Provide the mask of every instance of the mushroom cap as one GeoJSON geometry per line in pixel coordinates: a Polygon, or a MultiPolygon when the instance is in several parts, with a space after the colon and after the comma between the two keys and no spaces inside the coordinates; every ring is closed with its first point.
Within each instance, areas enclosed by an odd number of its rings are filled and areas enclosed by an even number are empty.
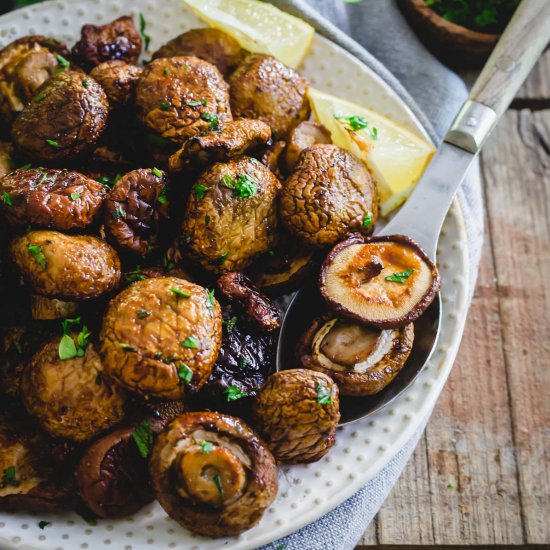
{"type": "Polygon", "coordinates": [[[209,298],[207,289],[179,278],[171,277],[157,277],[136,282],[113,299],[105,315],[100,336],[100,351],[107,372],[122,385],[132,391],[145,396],[173,400],[182,399],[189,391],[194,392],[201,388],[210,375],[221,345],[221,310],[217,301],[209,298]]]}
{"type": "Polygon", "coordinates": [[[253,405],[253,414],[256,425],[276,459],[281,462],[290,463],[314,462],[322,458],[335,443],[336,428],[340,418],[338,388],[332,379],[325,374],[311,370],[301,369],[293,369],[278,372],[271,375],[259,392],[253,405]]]}
{"type": "Polygon", "coordinates": [[[186,56],[194,56],[204,60],[216,66],[223,75],[227,75],[233,71],[242,60],[244,52],[237,40],[223,31],[215,28],[197,28],[188,31],[170,40],[153,54],[153,59],[186,56]]]}
{"type": "Polygon", "coordinates": [[[414,325],[410,323],[401,328],[391,329],[383,329],[362,325],[354,321],[339,318],[332,315],[326,315],[314,320],[299,342],[297,351],[298,359],[304,368],[319,371],[331,376],[338,386],[341,395],[364,396],[376,394],[386,387],[402,369],[412,349],[414,337],[414,325]]]}
{"type": "Polygon", "coordinates": [[[326,144],[316,144],[304,150],[295,169],[284,184],[280,196],[280,214],[283,225],[294,235],[307,245],[320,248],[334,244],[350,233],[356,231],[367,234],[372,232],[378,211],[378,201],[376,187],[368,171],[363,164],[347,151],[334,145],[326,144]],[[370,215],[370,223],[364,222],[370,215]]]}
{"type": "Polygon", "coordinates": [[[89,440],[122,420],[125,414],[125,393],[104,376],[104,368],[93,344],[88,344],[83,356],[61,361],[59,354],[60,338],[56,337],[42,347],[32,359],[23,376],[22,385],[23,402],[28,413],[36,418],[42,427],[53,436],[80,442],[89,440]]]}
{"type": "Polygon", "coordinates": [[[107,127],[109,108],[108,99],[103,89],[95,80],[81,73],[67,70],[52,77],[37,90],[39,101],[33,101],[27,104],[15,121],[12,127],[12,137],[17,148],[27,156],[36,161],[46,163],[74,159],[92,150],[107,127]]]}
{"type": "Polygon", "coordinates": [[[97,516],[103,518],[119,518],[131,515],[153,500],[152,491],[150,487],[147,462],[141,455],[133,438],[134,427],[125,427],[109,433],[94,441],[85,451],[75,472],[78,491],[80,496],[88,508],[97,516]]]}
{"type": "Polygon", "coordinates": [[[130,64],[120,60],[112,60],[103,62],[92,69],[89,75],[94,79],[102,86],[107,96],[111,108],[119,108],[128,104],[133,98],[135,87],[143,69],[135,65],[130,64]]]}
{"type": "Polygon", "coordinates": [[[234,116],[258,119],[268,124],[275,133],[277,138],[285,138],[296,125],[310,116],[310,109],[307,93],[308,84],[307,80],[272,56],[261,54],[249,54],[232,74],[228,81],[230,86],[231,109],[234,116]]]}
{"type": "Polygon", "coordinates": [[[286,170],[290,173],[295,167],[298,162],[300,154],[309,147],[316,144],[332,144],[331,132],[323,125],[315,122],[306,120],[297,125],[291,132],[287,143],[283,158],[286,170]]]}
{"type": "Polygon", "coordinates": [[[85,228],[97,220],[106,195],[104,186],[76,171],[50,168],[37,168],[14,171],[0,179],[0,194],[7,193],[10,197],[10,205],[3,201],[0,205],[0,212],[11,227],[17,229],[33,226],[65,231],[85,228]]]}
{"type": "Polygon", "coordinates": [[[186,239],[189,256],[206,270],[217,272],[237,271],[245,268],[251,264],[256,255],[267,252],[276,244],[277,210],[276,198],[280,187],[280,182],[270,170],[254,159],[247,157],[243,157],[226,163],[217,163],[203,172],[196,182],[188,199],[182,227],[182,232],[186,239]],[[250,194],[239,195],[236,190],[228,186],[242,178],[253,181],[250,194]]]}
{"type": "Polygon", "coordinates": [[[136,87],[136,108],[139,121],[157,136],[178,143],[183,143],[186,139],[232,120],[229,102],[228,85],[216,67],[196,57],[183,56],[164,59],[156,59],[145,67],[136,87]]]}
{"type": "Polygon", "coordinates": [[[416,242],[408,237],[397,235],[365,238],[361,235],[355,234],[335,246],[329,253],[322,266],[319,282],[321,294],[331,309],[341,315],[362,323],[383,328],[393,328],[405,326],[420,317],[434,299],[439,289],[440,279],[437,268],[416,242]]]}
{"type": "Polygon", "coordinates": [[[69,301],[77,301],[95,298],[110,292],[117,288],[120,281],[120,261],[114,249],[100,239],[90,236],[67,235],[52,231],[32,231],[13,240],[10,250],[11,256],[21,272],[23,277],[34,293],[69,301]]]}
{"type": "Polygon", "coordinates": [[[166,430],[160,434],[154,446],[149,465],[151,479],[156,497],[168,515],[192,532],[211,537],[233,536],[253,527],[261,518],[265,510],[275,499],[278,486],[278,474],[275,461],[269,450],[253,430],[238,418],[211,412],[194,412],[184,414],[172,421],[166,430]],[[212,446],[204,447],[203,442],[212,446]]]}

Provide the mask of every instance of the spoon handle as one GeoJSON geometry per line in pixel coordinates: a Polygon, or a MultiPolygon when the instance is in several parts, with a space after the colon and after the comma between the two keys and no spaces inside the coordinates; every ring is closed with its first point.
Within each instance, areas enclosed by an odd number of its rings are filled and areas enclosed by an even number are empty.
{"type": "Polygon", "coordinates": [[[405,234],[416,240],[431,257],[435,259],[435,250],[441,226],[458,188],[473,160],[505,111],[541,53],[550,40],[550,0],[523,0],[519,6],[475,83],[467,100],[456,117],[438,150],[411,196],[395,217],[382,230],[383,234],[405,234]]]}

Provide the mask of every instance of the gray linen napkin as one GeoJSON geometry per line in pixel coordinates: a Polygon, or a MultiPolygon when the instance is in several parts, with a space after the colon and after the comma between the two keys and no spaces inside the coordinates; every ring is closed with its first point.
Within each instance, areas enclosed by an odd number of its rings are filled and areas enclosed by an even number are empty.
{"type": "MultiPolygon", "coordinates": [[[[407,24],[393,0],[366,0],[352,5],[341,0],[270,0],[273,4],[308,21],[322,34],[345,48],[382,76],[403,99],[427,129],[435,143],[439,143],[467,95],[466,87],[461,79],[435,59],[422,45],[407,24]]],[[[427,417],[423,425],[382,471],[361,490],[334,510],[310,525],[293,534],[263,548],[273,550],[281,545],[288,550],[347,550],[353,548],[389,493],[401,473],[425,428],[427,417]]],[[[483,212],[479,168],[475,164],[457,194],[465,218],[470,262],[470,298],[475,286],[483,235],[483,212]]]]}

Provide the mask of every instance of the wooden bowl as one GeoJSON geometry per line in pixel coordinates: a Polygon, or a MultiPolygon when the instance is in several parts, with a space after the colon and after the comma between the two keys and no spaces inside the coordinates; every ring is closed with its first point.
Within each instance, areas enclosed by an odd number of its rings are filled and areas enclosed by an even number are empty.
{"type": "Polygon", "coordinates": [[[425,0],[397,0],[398,4],[408,21],[417,33],[422,41],[433,54],[448,64],[458,68],[478,68],[482,66],[500,37],[500,34],[494,34],[478,32],[456,24],[445,19],[425,4],[425,0]]]}

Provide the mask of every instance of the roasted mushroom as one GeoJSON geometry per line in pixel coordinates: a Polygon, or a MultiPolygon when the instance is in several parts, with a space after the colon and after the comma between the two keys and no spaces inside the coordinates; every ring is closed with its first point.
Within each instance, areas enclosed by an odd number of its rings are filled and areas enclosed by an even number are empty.
{"type": "Polygon", "coordinates": [[[199,390],[210,375],[221,345],[221,314],[219,304],[207,289],[175,277],[157,277],[136,282],[112,300],[105,316],[100,337],[101,345],[100,352],[107,371],[112,377],[125,387],[144,396],[174,400],[181,399],[188,393],[199,390]]]}
{"type": "Polygon", "coordinates": [[[107,96],[100,85],[90,77],[74,71],[66,71],[53,77],[37,90],[37,99],[26,106],[13,124],[12,133],[15,145],[24,154],[33,160],[41,162],[49,162],[73,159],[93,149],[106,127],[109,109],[107,96]]]}
{"type": "Polygon", "coordinates": [[[136,84],[141,74],[143,69],[135,65],[129,64],[119,60],[105,61],[91,70],[90,76],[98,82],[103,88],[107,96],[111,108],[120,108],[125,106],[131,101],[136,84]]]}
{"type": "Polygon", "coordinates": [[[308,85],[307,81],[292,69],[286,66],[272,56],[261,54],[249,54],[230,77],[229,81],[230,87],[231,109],[234,116],[239,117],[257,118],[268,124],[278,138],[285,138],[296,125],[309,117],[310,109],[306,93],[308,85]]]}
{"type": "Polygon", "coordinates": [[[311,121],[303,121],[294,128],[290,134],[284,155],[284,162],[287,172],[291,172],[295,168],[302,151],[316,144],[331,144],[332,142],[330,131],[322,125],[311,121]]]}
{"type": "Polygon", "coordinates": [[[86,177],[79,172],[62,169],[37,168],[17,170],[0,179],[0,194],[5,198],[0,204],[1,215],[11,227],[18,230],[31,226],[70,231],[85,228],[97,220],[106,195],[105,187],[99,183],[86,177]]]}
{"type": "Polygon", "coordinates": [[[192,29],[176,37],[169,41],[153,54],[153,59],[186,56],[194,56],[204,60],[216,66],[221,73],[225,76],[231,73],[242,60],[244,53],[238,42],[232,37],[226,33],[218,29],[212,28],[200,28],[196,29],[192,29]]]}
{"type": "MultiPolygon", "coordinates": [[[[84,453],[76,470],[76,482],[80,497],[92,513],[101,518],[119,518],[131,515],[153,500],[152,491],[150,487],[146,459],[140,452],[134,438],[135,427],[126,427],[114,431],[103,436],[92,443],[84,453]]],[[[152,437],[150,425],[143,425],[142,430],[149,430],[145,437],[152,437]]]]}
{"type": "Polygon", "coordinates": [[[167,139],[174,143],[183,143],[186,139],[232,120],[229,103],[228,86],[217,68],[209,63],[195,57],[175,57],[155,60],[146,66],[137,84],[136,91],[136,104],[138,119],[158,139],[167,139]]]}
{"type": "Polygon", "coordinates": [[[275,174],[280,180],[284,180],[284,171],[282,165],[282,160],[285,148],[286,148],[286,141],[279,140],[274,142],[271,146],[264,150],[257,158],[275,174]]]}
{"type": "Polygon", "coordinates": [[[439,289],[440,279],[437,268],[419,246],[412,239],[400,235],[366,238],[356,233],[333,248],[323,263],[319,281],[321,293],[330,308],[339,314],[362,323],[386,329],[402,327],[416,320],[424,312],[434,299],[439,289]]]}
{"type": "Polygon", "coordinates": [[[116,289],[120,281],[120,261],[115,251],[104,241],[92,236],[71,236],[52,231],[32,231],[22,236],[15,238],[10,249],[12,259],[22,273],[23,277],[34,293],[63,300],[76,301],[99,297],[116,289]]]}
{"type": "Polygon", "coordinates": [[[187,247],[190,257],[207,270],[221,272],[245,269],[257,254],[265,253],[275,245],[277,237],[276,231],[277,219],[276,197],[280,187],[280,181],[261,163],[248,157],[242,157],[227,163],[217,163],[202,173],[194,186],[186,207],[182,230],[188,243],[187,247]]]}
{"type": "Polygon", "coordinates": [[[55,298],[49,298],[34,293],[31,297],[31,314],[33,319],[38,320],[48,320],[61,319],[75,314],[79,308],[79,302],[70,302],[59,300],[55,298]]]}
{"type": "Polygon", "coordinates": [[[256,425],[276,459],[281,462],[292,463],[315,462],[325,455],[335,442],[336,427],[340,418],[338,388],[331,378],[323,373],[302,369],[293,369],[272,374],[260,391],[253,405],[253,413],[256,425]]]}
{"type": "Polygon", "coordinates": [[[258,147],[269,144],[271,140],[271,130],[268,125],[259,120],[246,119],[242,118],[226,123],[218,129],[191,138],[185,142],[181,149],[172,155],[169,160],[169,168],[174,171],[184,170],[191,167],[195,168],[205,166],[212,163],[227,161],[239,156],[253,153],[258,147]]]}
{"type": "Polygon", "coordinates": [[[184,414],[173,421],[157,440],[154,446],[149,466],[151,479],[156,497],[168,515],[180,524],[193,532],[211,537],[233,536],[251,528],[260,520],[265,510],[275,499],[278,487],[277,470],[273,457],[258,436],[240,419],[215,413],[199,412],[184,414]]]}
{"type": "Polygon", "coordinates": [[[376,394],[386,387],[402,369],[412,349],[414,334],[414,325],[410,323],[400,328],[385,330],[360,324],[331,315],[326,315],[314,320],[312,324],[301,340],[298,347],[298,358],[304,368],[319,371],[331,376],[338,385],[341,395],[363,396],[376,394]]]}
{"type": "Polygon", "coordinates": [[[12,415],[2,414],[0,418],[0,508],[21,508],[26,511],[43,512],[53,512],[67,510],[76,502],[71,473],[71,447],[53,440],[34,426],[23,420],[12,415]]]}
{"type": "Polygon", "coordinates": [[[284,184],[280,197],[280,208],[281,220],[287,230],[309,246],[322,247],[334,244],[351,232],[358,231],[368,234],[372,232],[378,210],[378,202],[375,184],[366,168],[347,151],[334,145],[313,145],[303,152],[296,168],[284,184]]]}
{"type": "Polygon", "coordinates": [[[142,39],[133,22],[132,18],[128,16],[123,16],[105,25],[99,26],[88,24],[82,26],[81,33],[81,38],[73,47],[71,51],[73,57],[85,70],[89,70],[105,61],[120,60],[130,64],[136,64],[142,48],[142,39]]]}
{"type": "Polygon", "coordinates": [[[154,168],[153,170],[147,169],[139,169],[127,173],[119,179],[112,189],[106,202],[105,215],[105,230],[108,241],[120,251],[129,251],[144,257],[156,249],[158,244],[162,223],[169,218],[168,189],[168,182],[164,172],[154,168]]]}
{"type": "Polygon", "coordinates": [[[67,63],[68,51],[64,44],[53,39],[37,35],[33,35],[20,38],[9,44],[0,51],[0,116],[7,125],[11,124],[15,117],[36,94],[37,89],[59,69],[63,69],[67,63]]]}
{"type": "MultiPolygon", "coordinates": [[[[2,178],[9,173],[14,169],[13,162],[14,164],[13,155],[13,144],[10,142],[0,142],[0,178],[2,178]]],[[[2,201],[4,203],[7,201],[3,198],[2,201]]]]}
{"type": "Polygon", "coordinates": [[[87,342],[89,334],[84,327],[78,338],[67,335],[53,338],[37,352],[24,372],[22,382],[22,394],[25,407],[30,415],[36,418],[42,427],[53,436],[80,442],[89,440],[122,420],[125,413],[125,394],[104,375],[104,368],[93,344],[87,342]]]}

